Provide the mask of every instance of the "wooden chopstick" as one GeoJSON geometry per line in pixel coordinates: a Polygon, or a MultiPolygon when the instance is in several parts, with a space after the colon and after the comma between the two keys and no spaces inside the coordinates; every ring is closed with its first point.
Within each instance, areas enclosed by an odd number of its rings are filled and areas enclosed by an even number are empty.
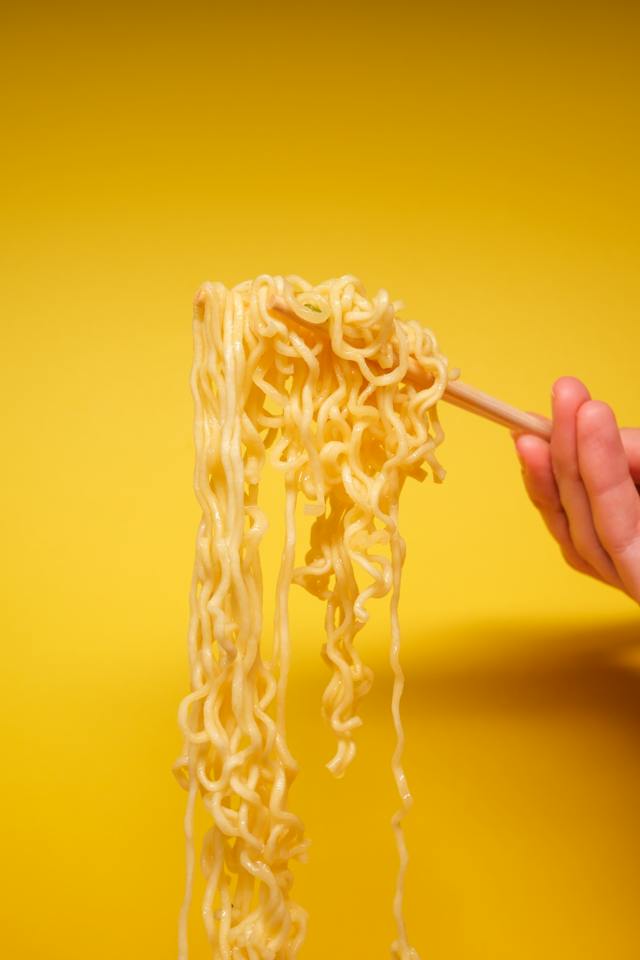
{"type": "Polygon", "coordinates": [[[457,380],[453,380],[448,383],[443,395],[443,399],[454,405],[518,432],[536,435],[548,441],[551,436],[551,421],[543,416],[523,411],[480,390],[457,380]]]}
{"type": "MultiPolygon", "coordinates": [[[[551,434],[551,421],[545,417],[523,411],[457,379],[449,381],[443,395],[443,399],[453,405],[518,432],[532,434],[549,441],[551,434]]],[[[290,311],[286,302],[278,297],[274,297],[269,308],[284,316],[290,322],[308,332],[312,326],[290,311]]],[[[416,386],[427,387],[431,381],[415,360],[410,359],[407,379],[416,386]]],[[[327,337],[326,331],[318,325],[315,329],[320,335],[327,337]]]]}

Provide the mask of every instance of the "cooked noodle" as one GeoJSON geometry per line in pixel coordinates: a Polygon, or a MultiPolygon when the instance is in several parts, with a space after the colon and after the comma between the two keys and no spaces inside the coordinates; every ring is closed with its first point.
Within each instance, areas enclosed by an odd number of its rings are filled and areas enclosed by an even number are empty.
{"type": "Polygon", "coordinates": [[[303,824],[287,807],[287,794],[298,768],[287,746],[285,711],[290,655],[288,592],[293,581],[326,602],[324,657],[331,672],[321,708],[336,737],[336,752],[327,767],[341,777],[354,757],[359,702],[371,686],[372,671],[362,662],[354,641],[368,618],[367,600],[391,593],[392,716],[397,738],[391,765],[402,804],[392,820],[400,861],[394,906],[397,936],[390,951],[399,960],[418,958],[406,935],[402,900],[408,858],[401,823],[412,802],[402,763],[404,736],[399,712],[404,679],[400,665],[399,588],[405,549],[398,527],[398,500],[406,476],[423,479],[426,466],[437,482],[445,476],[435,454],[443,436],[435,406],[447,384],[447,365],[431,333],[416,322],[400,320],[385,290],[369,300],[359,280],[349,276],[314,286],[297,277],[259,277],[228,290],[221,284],[205,284],[196,296],[194,316],[195,490],[202,509],[192,586],[189,643],[191,690],[180,706],[179,719],[186,743],[175,772],[189,794],[185,818],[187,881],[179,928],[179,960],[188,960],[187,930],[195,873],[194,815],[198,794],[211,820],[200,850],[205,883],[202,911],[213,960],[294,960],[305,937],[306,913],[291,897],[291,862],[306,857],[303,824]],[[272,654],[266,659],[263,638],[260,545],[268,521],[258,502],[260,476],[267,457],[283,475],[285,490],[285,540],[277,583],[272,654]],[[296,505],[299,494],[314,518],[304,565],[296,567],[296,505]],[[405,379],[410,357],[431,377],[431,385],[421,390],[405,379]],[[293,322],[273,307],[277,296],[301,322],[293,322]]]}

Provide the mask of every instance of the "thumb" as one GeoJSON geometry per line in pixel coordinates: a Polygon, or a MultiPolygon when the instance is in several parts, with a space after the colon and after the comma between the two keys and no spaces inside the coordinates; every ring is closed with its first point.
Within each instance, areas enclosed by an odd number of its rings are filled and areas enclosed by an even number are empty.
{"type": "Polygon", "coordinates": [[[624,428],[620,431],[624,449],[627,457],[631,476],[636,484],[640,483],[640,429],[634,428],[624,428]]]}

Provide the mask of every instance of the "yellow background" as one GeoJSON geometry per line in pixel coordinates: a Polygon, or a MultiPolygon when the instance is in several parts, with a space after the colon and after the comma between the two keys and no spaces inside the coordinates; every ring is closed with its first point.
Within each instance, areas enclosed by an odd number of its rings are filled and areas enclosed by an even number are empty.
{"type": "MultiPolygon", "coordinates": [[[[180,744],[174,713],[186,686],[186,605],[197,511],[191,489],[190,300],[204,278],[233,283],[262,272],[296,272],[315,281],[349,271],[407,301],[407,314],[430,324],[465,379],[523,407],[546,411],[552,378],[569,372],[580,376],[630,424],[640,422],[639,26],[635,3],[199,4],[186,0],[175,4],[17,4],[3,15],[1,52],[5,142],[2,155],[3,444],[2,635],[2,950],[7,957],[59,960],[174,959],[176,917],[183,884],[182,795],[169,770],[180,744]]],[[[407,675],[407,768],[417,803],[408,828],[412,858],[407,897],[408,929],[424,960],[636,960],[638,953],[640,738],[638,612],[628,600],[567,570],[524,497],[508,433],[457,411],[445,409],[447,484],[408,488],[402,509],[409,550],[402,604],[407,675]]],[[[319,718],[321,609],[296,595],[290,736],[303,769],[291,797],[313,840],[309,865],[297,869],[296,893],[312,914],[306,959],[388,957],[395,855],[388,823],[393,806],[385,612],[379,610],[361,644],[379,679],[366,705],[358,759],[346,780],[335,784],[323,767],[332,743],[319,718]]],[[[278,552],[278,521],[264,550],[271,571],[278,552]]],[[[208,955],[197,932],[193,960],[208,955]]]]}

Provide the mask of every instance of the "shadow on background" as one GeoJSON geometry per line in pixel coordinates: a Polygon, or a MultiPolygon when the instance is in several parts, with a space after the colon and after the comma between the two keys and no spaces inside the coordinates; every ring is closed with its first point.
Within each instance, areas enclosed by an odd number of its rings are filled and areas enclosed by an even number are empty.
{"type": "MultiPolygon", "coordinates": [[[[583,630],[574,624],[501,622],[454,626],[423,637],[406,636],[404,663],[407,683],[402,712],[406,734],[405,765],[415,802],[406,824],[411,858],[406,895],[406,913],[414,942],[428,960],[538,960],[542,956],[561,960],[637,960],[637,899],[640,894],[640,835],[637,812],[640,806],[640,621],[626,623],[593,625],[583,630]]],[[[300,873],[299,891],[312,916],[307,956],[315,960],[336,949],[336,936],[328,918],[333,915],[350,955],[357,956],[359,924],[365,917],[370,934],[382,946],[390,936],[390,905],[397,860],[387,823],[397,801],[389,768],[394,739],[389,713],[391,682],[387,665],[377,662],[375,686],[362,706],[363,727],[358,733],[358,756],[342,782],[334,782],[321,765],[330,755],[331,737],[319,732],[318,705],[324,679],[322,667],[291,680],[291,734],[303,763],[296,799],[313,839],[310,866],[300,873]],[[331,898],[327,899],[326,877],[331,876],[331,898]]]]}
{"type": "Polygon", "coordinates": [[[453,710],[513,713],[533,712],[545,715],[584,711],[633,728],[640,726],[640,622],[639,618],[627,623],[595,625],[586,629],[563,624],[506,622],[484,623],[451,629],[451,646],[447,652],[447,630],[438,635],[435,654],[430,653],[428,636],[419,644],[413,639],[410,645],[412,656],[406,658],[405,669],[407,680],[405,699],[406,715],[453,710]],[[423,646],[424,656],[419,658],[414,652],[423,646]]]}

